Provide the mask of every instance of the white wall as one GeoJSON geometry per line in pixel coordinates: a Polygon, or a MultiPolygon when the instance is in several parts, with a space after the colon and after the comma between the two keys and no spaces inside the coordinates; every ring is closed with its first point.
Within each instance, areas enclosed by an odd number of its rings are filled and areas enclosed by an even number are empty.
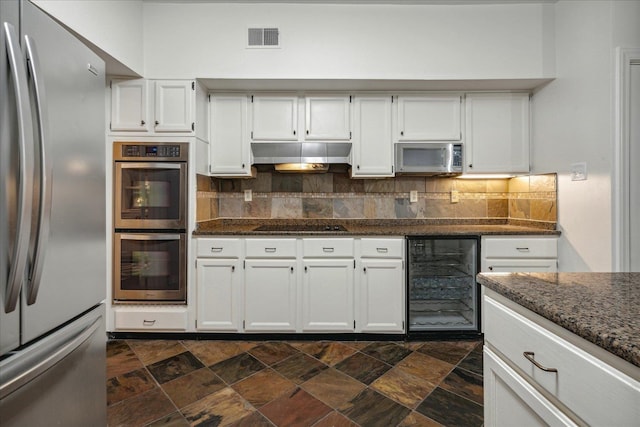
{"type": "Polygon", "coordinates": [[[547,5],[538,4],[460,5],[422,5],[272,4],[242,4],[145,2],[144,7],[144,52],[145,76],[151,78],[180,78],[373,79],[468,79],[537,78],[552,77],[554,73],[552,41],[545,37],[543,30],[549,17],[547,5]],[[246,49],[247,28],[251,26],[280,28],[282,48],[278,49],[246,49]]]}
{"type": "Polygon", "coordinates": [[[558,221],[562,234],[559,245],[560,270],[565,271],[610,271],[612,266],[612,190],[614,121],[613,116],[614,62],[616,45],[639,46],[640,1],[588,1],[560,0],[555,7],[556,79],[535,93],[533,98],[532,157],[534,173],[558,171],[558,221]],[[571,162],[587,162],[588,176],[587,181],[571,181],[569,174],[571,162]]]}
{"type": "Polygon", "coordinates": [[[104,0],[81,1],[75,0],[30,0],[36,5],[71,29],[91,44],[107,64],[107,74],[141,75],[144,71],[143,62],[143,25],[142,4],[141,0],[114,1],[104,0]]]}

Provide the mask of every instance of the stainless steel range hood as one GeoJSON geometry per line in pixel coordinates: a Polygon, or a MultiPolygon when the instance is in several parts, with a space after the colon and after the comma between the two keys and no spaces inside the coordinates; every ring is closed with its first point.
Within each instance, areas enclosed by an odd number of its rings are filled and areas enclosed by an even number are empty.
{"type": "Polygon", "coordinates": [[[280,170],[284,172],[327,172],[329,164],[350,164],[351,143],[304,142],[302,143],[272,143],[252,143],[251,147],[253,155],[253,164],[271,164],[276,165],[276,170],[280,170]]]}

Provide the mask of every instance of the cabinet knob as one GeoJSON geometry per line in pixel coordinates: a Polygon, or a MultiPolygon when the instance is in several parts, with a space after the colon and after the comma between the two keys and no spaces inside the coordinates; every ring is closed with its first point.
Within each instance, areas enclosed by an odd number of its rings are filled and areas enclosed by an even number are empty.
{"type": "Polygon", "coordinates": [[[156,126],[159,125],[159,121],[156,120],[155,123],[156,126]]]}
{"type": "Polygon", "coordinates": [[[471,168],[474,166],[471,164],[469,164],[468,167],[471,168]]]}
{"type": "Polygon", "coordinates": [[[241,167],[242,167],[243,170],[245,168],[245,164],[243,163],[241,167]]]}
{"type": "Polygon", "coordinates": [[[359,170],[360,169],[360,165],[357,165],[357,169],[359,170]]]}
{"type": "Polygon", "coordinates": [[[401,131],[400,134],[402,136],[404,136],[404,131],[401,131]]]}
{"type": "Polygon", "coordinates": [[[146,124],[145,120],[141,120],[141,126],[144,126],[146,124]]]}
{"type": "Polygon", "coordinates": [[[294,270],[294,267],[290,267],[290,270],[293,274],[294,270]]]}
{"type": "Polygon", "coordinates": [[[293,135],[296,135],[296,131],[294,129],[293,131],[293,135]]]}
{"type": "Polygon", "coordinates": [[[309,135],[309,130],[306,130],[306,134],[309,135]]]}
{"type": "Polygon", "coordinates": [[[489,266],[488,268],[491,272],[493,270],[493,266],[489,266]]]}

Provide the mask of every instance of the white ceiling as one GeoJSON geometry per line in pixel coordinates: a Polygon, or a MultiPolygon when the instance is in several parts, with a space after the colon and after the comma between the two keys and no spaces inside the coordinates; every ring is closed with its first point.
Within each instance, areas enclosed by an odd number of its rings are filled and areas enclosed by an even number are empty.
{"type": "Polygon", "coordinates": [[[466,5],[489,4],[521,4],[532,3],[536,4],[547,3],[555,3],[559,0],[142,0],[143,2],[152,3],[248,3],[261,4],[276,3],[305,4],[371,4],[398,5],[466,5]]]}

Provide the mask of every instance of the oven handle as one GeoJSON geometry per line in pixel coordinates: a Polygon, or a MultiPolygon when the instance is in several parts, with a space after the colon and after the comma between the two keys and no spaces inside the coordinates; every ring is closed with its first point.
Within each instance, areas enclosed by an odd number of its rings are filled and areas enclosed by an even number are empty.
{"type": "Polygon", "coordinates": [[[149,169],[180,169],[187,164],[185,162],[179,163],[159,162],[155,163],[143,162],[145,163],[115,162],[123,169],[138,169],[142,168],[149,169]]]}
{"type": "Polygon", "coordinates": [[[179,234],[119,234],[120,240],[181,240],[181,235],[179,234]]]}

